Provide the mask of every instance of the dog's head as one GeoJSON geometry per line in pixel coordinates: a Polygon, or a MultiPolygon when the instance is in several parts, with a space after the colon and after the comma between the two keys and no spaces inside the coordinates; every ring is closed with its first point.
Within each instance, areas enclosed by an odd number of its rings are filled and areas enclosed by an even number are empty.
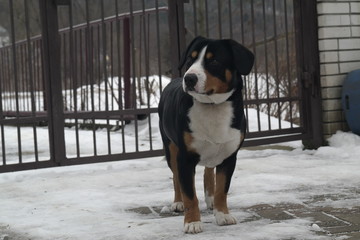
{"type": "Polygon", "coordinates": [[[250,72],[254,62],[254,55],[245,47],[233,40],[228,39],[224,40],[214,40],[201,37],[196,37],[190,44],[180,60],[179,69],[186,67],[186,71],[183,78],[183,89],[197,100],[204,103],[213,103],[217,104],[226,101],[232,94],[236,88],[242,88],[242,80],[240,75],[246,75],[250,72]]]}

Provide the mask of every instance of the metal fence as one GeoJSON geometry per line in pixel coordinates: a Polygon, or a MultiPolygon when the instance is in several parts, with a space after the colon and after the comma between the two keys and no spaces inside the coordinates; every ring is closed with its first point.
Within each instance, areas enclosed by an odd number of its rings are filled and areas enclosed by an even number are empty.
{"type": "MultiPolygon", "coordinates": [[[[1,151],[0,172],[54,166],[128,159],[162,155],[162,146],[157,124],[157,103],[162,90],[172,76],[180,75],[177,69],[178,60],[187,43],[195,36],[200,35],[216,38],[233,38],[252,50],[256,56],[256,62],[252,73],[244,79],[245,87],[244,95],[247,115],[249,120],[247,146],[293,140],[321,138],[313,129],[312,123],[317,121],[310,112],[317,112],[317,104],[310,104],[319,98],[310,86],[317,81],[316,75],[318,70],[309,68],[308,64],[316,65],[316,57],[304,55],[304,48],[314,47],[316,43],[304,41],[301,31],[308,31],[315,22],[314,4],[303,3],[299,0],[244,0],[240,1],[192,0],[186,3],[179,0],[160,1],[131,0],[97,1],[88,0],[54,1],[39,0],[9,1],[0,0],[0,15],[7,33],[0,41],[0,105],[0,131],[1,151]]],[[[316,33],[310,39],[316,39],[316,33]]]]}

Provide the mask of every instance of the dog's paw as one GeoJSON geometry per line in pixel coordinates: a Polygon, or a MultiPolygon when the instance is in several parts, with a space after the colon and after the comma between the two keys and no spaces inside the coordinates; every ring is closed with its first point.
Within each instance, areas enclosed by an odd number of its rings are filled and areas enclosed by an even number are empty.
{"type": "Polygon", "coordinates": [[[171,206],[171,210],[175,212],[182,212],[184,211],[184,207],[183,202],[174,202],[171,206]]]}
{"type": "Polygon", "coordinates": [[[229,214],[224,214],[223,212],[214,210],[214,214],[215,216],[216,222],[219,226],[228,225],[232,225],[237,223],[237,222],[236,218],[229,214]]]}
{"type": "Polygon", "coordinates": [[[184,227],[184,231],[185,233],[189,233],[194,234],[199,233],[203,231],[202,227],[202,223],[199,221],[195,222],[185,223],[184,227]]]}

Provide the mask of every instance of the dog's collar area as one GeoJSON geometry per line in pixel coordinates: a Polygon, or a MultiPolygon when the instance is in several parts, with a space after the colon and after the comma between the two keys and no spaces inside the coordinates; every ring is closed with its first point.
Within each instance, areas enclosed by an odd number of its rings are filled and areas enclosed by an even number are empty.
{"type": "Polygon", "coordinates": [[[234,89],[226,93],[216,94],[206,95],[208,94],[201,94],[191,91],[186,92],[190,95],[197,101],[204,104],[220,104],[229,100],[231,100],[232,97],[235,92],[234,89]]]}

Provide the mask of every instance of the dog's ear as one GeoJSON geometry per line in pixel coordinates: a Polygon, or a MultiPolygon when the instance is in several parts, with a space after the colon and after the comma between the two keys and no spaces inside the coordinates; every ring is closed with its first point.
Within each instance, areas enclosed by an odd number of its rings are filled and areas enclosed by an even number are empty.
{"type": "Polygon", "coordinates": [[[181,71],[181,70],[183,67],[186,61],[188,55],[191,50],[192,50],[193,46],[200,42],[204,41],[207,39],[201,36],[197,36],[199,37],[194,38],[190,44],[188,46],[184,53],[183,53],[178,66],[179,71],[181,71]]]}
{"type": "Polygon", "coordinates": [[[250,72],[254,64],[254,56],[252,52],[242,45],[235,41],[231,39],[229,39],[225,41],[227,41],[231,47],[233,54],[234,61],[235,67],[241,75],[248,75],[250,72]]]}

